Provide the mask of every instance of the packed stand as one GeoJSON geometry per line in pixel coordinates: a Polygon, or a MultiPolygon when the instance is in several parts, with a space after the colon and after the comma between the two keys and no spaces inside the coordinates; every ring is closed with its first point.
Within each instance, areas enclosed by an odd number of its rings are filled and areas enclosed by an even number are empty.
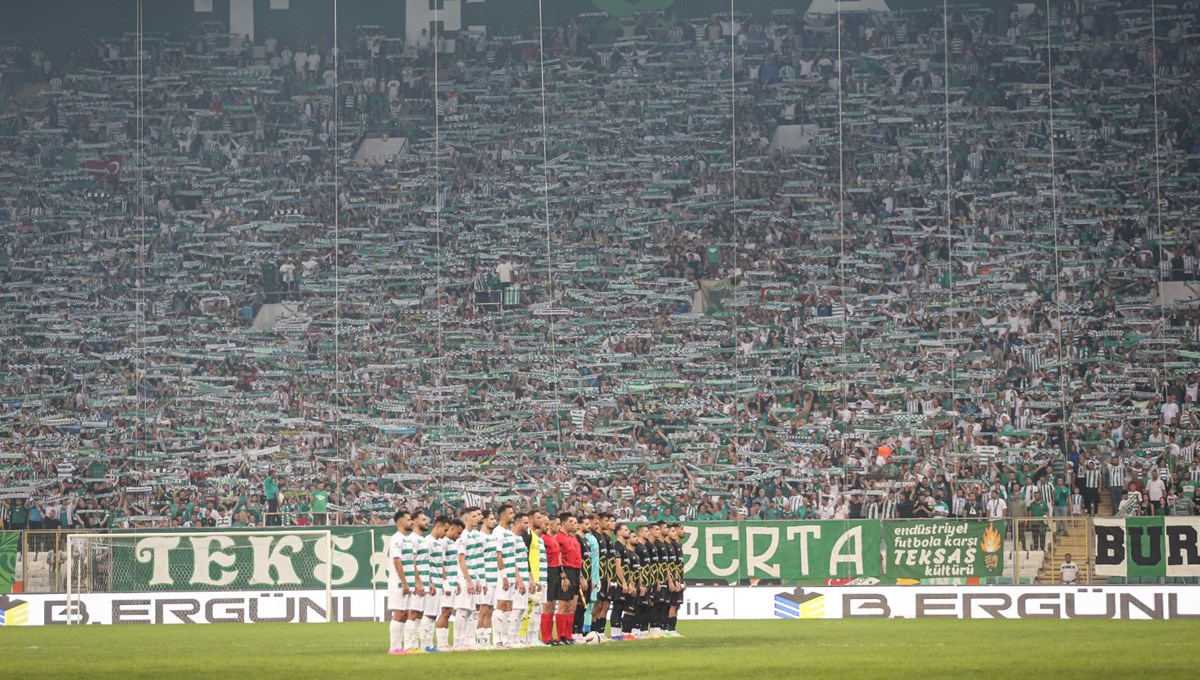
{"type": "Polygon", "coordinates": [[[534,26],[409,43],[374,26],[333,38],[224,48],[226,36],[158,36],[143,43],[144,115],[138,118],[135,44],[117,36],[62,57],[17,40],[3,43],[0,220],[4,225],[0,374],[0,504],[8,527],[150,527],[389,522],[399,498],[441,515],[454,506],[512,502],[521,510],[611,512],[621,521],[990,516],[1003,498],[1006,516],[1084,514],[1111,513],[1193,513],[1200,373],[1195,304],[1169,304],[1158,289],[1200,278],[1193,228],[1197,202],[1197,35],[1187,10],[1158,12],[1079,1],[1002,17],[983,10],[844,15],[840,45],[834,18],[790,12],[693,18],[645,14],[623,23],[592,14],[546,30],[544,65],[534,26]]]}

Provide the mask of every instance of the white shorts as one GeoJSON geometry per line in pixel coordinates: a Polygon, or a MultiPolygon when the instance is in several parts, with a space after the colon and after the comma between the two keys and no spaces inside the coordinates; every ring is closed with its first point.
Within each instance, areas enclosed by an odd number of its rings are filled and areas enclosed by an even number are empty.
{"type": "Polygon", "coordinates": [[[387,604],[389,610],[396,611],[408,611],[412,604],[411,600],[416,599],[414,595],[404,595],[402,589],[389,589],[387,604]]]}
{"type": "Polygon", "coordinates": [[[483,593],[477,603],[478,605],[482,606],[486,605],[494,608],[496,605],[499,589],[498,584],[489,583],[486,587],[485,593],[483,593]]]}
{"type": "Polygon", "coordinates": [[[444,590],[439,592],[439,609],[444,608],[454,609],[456,596],[454,591],[456,586],[452,584],[444,590]]]}
{"type": "Polygon", "coordinates": [[[546,603],[546,583],[541,583],[537,593],[530,595],[529,598],[530,602],[536,607],[546,603]]]}
{"type": "Polygon", "coordinates": [[[512,601],[515,595],[515,587],[510,580],[510,587],[507,589],[502,589],[498,587],[496,588],[495,602],[498,603],[502,601],[512,601]]]}
{"type": "Polygon", "coordinates": [[[474,594],[467,592],[464,587],[464,590],[456,595],[453,599],[453,608],[471,611],[475,610],[475,598],[474,594]]]}
{"type": "Polygon", "coordinates": [[[425,616],[437,616],[440,612],[440,603],[441,595],[439,591],[437,594],[426,594],[422,600],[422,608],[421,610],[425,616]]]}
{"type": "Polygon", "coordinates": [[[529,606],[530,596],[527,589],[525,595],[514,591],[512,603],[513,610],[525,611],[529,606]]]}

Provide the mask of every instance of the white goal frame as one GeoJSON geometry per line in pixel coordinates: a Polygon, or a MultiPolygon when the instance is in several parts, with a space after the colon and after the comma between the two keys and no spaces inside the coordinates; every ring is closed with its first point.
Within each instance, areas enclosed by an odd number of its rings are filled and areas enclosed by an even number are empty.
{"type": "Polygon", "coordinates": [[[270,530],[220,531],[129,532],[125,533],[74,533],[66,535],[66,625],[72,625],[76,603],[82,593],[77,590],[73,591],[73,581],[75,566],[75,546],[77,542],[87,545],[89,541],[108,540],[115,538],[128,538],[135,539],[163,537],[240,536],[306,536],[324,539],[325,553],[325,575],[324,586],[327,624],[334,621],[332,588],[333,554],[332,531],[328,529],[286,530],[275,529],[270,530]]]}

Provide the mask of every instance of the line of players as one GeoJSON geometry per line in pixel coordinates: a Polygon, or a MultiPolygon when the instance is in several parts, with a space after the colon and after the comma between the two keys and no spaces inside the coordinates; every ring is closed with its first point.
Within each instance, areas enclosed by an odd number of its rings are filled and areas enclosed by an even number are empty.
{"type": "Polygon", "coordinates": [[[441,517],[431,520],[422,510],[395,512],[396,533],[388,540],[389,583],[387,609],[391,610],[389,654],[401,654],[564,645],[580,642],[625,641],[648,637],[678,636],[675,627],[684,592],[682,540],[685,532],[681,524],[651,523],[632,529],[607,514],[549,516],[541,512],[518,513],[508,504],[494,511],[465,507],[456,519],[441,517]],[[519,633],[527,610],[529,614],[526,635],[519,633]],[[608,639],[604,637],[606,622],[612,625],[608,639]]]}

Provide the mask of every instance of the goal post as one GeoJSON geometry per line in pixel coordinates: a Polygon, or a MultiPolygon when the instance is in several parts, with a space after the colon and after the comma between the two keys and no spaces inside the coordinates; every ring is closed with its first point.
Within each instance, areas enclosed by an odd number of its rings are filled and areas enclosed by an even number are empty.
{"type": "Polygon", "coordinates": [[[332,582],[334,557],[332,532],[328,530],[283,530],[180,531],[172,532],[84,533],[70,534],[66,537],[66,586],[67,624],[75,623],[78,601],[85,594],[101,594],[312,591],[324,592],[325,621],[334,621],[332,582]]]}

